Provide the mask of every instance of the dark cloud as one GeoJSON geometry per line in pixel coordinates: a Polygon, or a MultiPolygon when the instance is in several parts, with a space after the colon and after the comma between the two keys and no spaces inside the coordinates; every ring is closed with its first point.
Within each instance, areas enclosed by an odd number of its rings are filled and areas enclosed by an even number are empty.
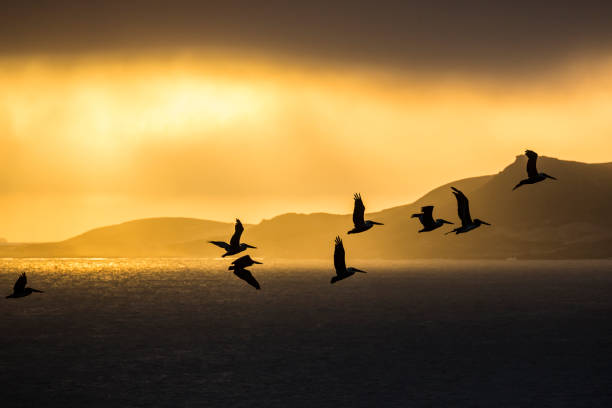
{"type": "Polygon", "coordinates": [[[376,2],[342,1],[266,2],[246,1],[203,2],[199,1],[144,1],[110,0],[102,2],[64,1],[37,1],[35,6],[22,2],[4,3],[0,19],[0,54],[38,53],[68,53],[185,47],[227,47],[295,57],[316,58],[353,63],[369,63],[390,65],[405,69],[458,71],[478,69],[489,70],[520,70],[547,66],[582,53],[607,53],[612,47],[612,2],[606,1],[398,1],[376,2]]]}

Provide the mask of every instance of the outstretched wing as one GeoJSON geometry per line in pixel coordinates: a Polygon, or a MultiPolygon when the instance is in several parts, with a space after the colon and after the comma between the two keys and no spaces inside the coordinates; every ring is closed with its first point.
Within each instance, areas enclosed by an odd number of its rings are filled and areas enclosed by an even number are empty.
{"type": "Polygon", "coordinates": [[[236,219],[235,227],[235,231],[232,237],[231,236],[230,245],[232,247],[238,247],[240,243],[240,239],[241,235],[244,230],[244,228],[242,224],[239,219],[236,219]]]}
{"type": "Polygon", "coordinates": [[[355,193],[357,194],[354,194],[354,205],[353,218],[353,222],[355,226],[363,225],[365,223],[364,218],[365,207],[363,203],[362,199],[359,193],[355,193]]]}
{"type": "Polygon", "coordinates": [[[337,275],[339,275],[346,271],[345,256],[345,252],[341,238],[338,235],[335,240],[334,261],[334,265],[337,275]]]}
{"type": "Polygon", "coordinates": [[[14,285],[13,291],[16,293],[21,292],[23,292],[26,286],[27,282],[27,278],[25,272],[21,274],[17,280],[14,285]]]}
{"type": "Polygon", "coordinates": [[[524,154],[528,157],[527,168],[527,173],[529,178],[537,177],[538,173],[536,165],[538,154],[535,152],[530,150],[526,150],[524,154]]]}
{"type": "Polygon", "coordinates": [[[416,213],[411,215],[411,218],[418,218],[420,223],[425,227],[426,226],[424,222],[424,214],[422,213],[416,213]]]}
{"type": "Polygon", "coordinates": [[[226,243],[221,241],[209,241],[209,243],[213,244],[226,250],[229,250],[230,248],[229,244],[226,243]]]}
{"type": "Polygon", "coordinates": [[[245,281],[250,285],[254,287],[259,290],[260,289],[260,285],[258,282],[251,273],[251,272],[245,269],[238,269],[234,271],[234,274],[240,278],[241,279],[245,281]]]}
{"type": "Polygon", "coordinates": [[[431,225],[434,223],[433,214],[433,210],[434,206],[425,206],[421,208],[422,214],[423,212],[423,218],[422,216],[421,221],[425,227],[427,225],[431,225]]]}
{"type": "Polygon", "coordinates": [[[462,222],[462,225],[467,225],[472,224],[472,220],[470,214],[469,207],[469,203],[467,197],[459,190],[454,187],[451,187],[455,196],[457,200],[458,210],[458,215],[462,222]]]}

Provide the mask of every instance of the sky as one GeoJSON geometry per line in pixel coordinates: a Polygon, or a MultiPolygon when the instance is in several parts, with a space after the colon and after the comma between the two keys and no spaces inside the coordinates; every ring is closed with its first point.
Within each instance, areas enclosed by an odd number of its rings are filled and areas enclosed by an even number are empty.
{"type": "Polygon", "coordinates": [[[16,242],[62,240],[92,228],[144,217],[179,216],[252,223],[286,212],[352,212],[352,192],[361,192],[368,210],[377,210],[410,202],[439,185],[459,178],[497,173],[528,147],[546,156],[589,162],[612,162],[612,6],[607,2],[470,2],[379,2],[358,6],[353,2],[264,2],[113,2],[41,1],[31,8],[21,2],[6,3],[0,21],[0,237],[16,242]]]}

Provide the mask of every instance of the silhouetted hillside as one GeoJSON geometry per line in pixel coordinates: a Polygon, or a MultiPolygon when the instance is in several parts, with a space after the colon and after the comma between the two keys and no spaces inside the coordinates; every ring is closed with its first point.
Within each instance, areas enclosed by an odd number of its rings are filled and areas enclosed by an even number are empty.
{"type": "MultiPolygon", "coordinates": [[[[612,216],[609,212],[609,204],[612,200],[612,163],[589,164],[539,157],[538,168],[556,177],[558,181],[549,180],[512,191],[512,187],[525,176],[526,157],[518,156],[514,162],[498,174],[458,180],[433,190],[412,204],[392,208],[366,215],[366,219],[372,219],[386,224],[363,233],[347,236],[346,232],[352,227],[351,215],[315,214],[284,214],[245,228],[244,241],[258,246],[252,252],[255,256],[293,258],[330,258],[333,251],[333,238],[339,234],[344,238],[348,259],[371,257],[395,259],[424,258],[606,258],[612,256],[612,216]],[[493,223],[461,236],[443,234],[454,226],[427,233],[416,233],[421,224],[410,216],[424,205],[435,205],[434,216],[457,222],[456,202],[450,190],[451,185],[463,190],[469,199],[472,216],[493,223]]],[[[227,241],[233,232],[233,224],[185,218],[158,218],[139,220],[93,230],[63,242],[40,244],[4,245],[0,247],[0,256],[102,256],[180,256],[211,257],[218,256],[223,252],[207,243],[208,239],[227,241]]]]}
{"type": "Polygon", "coordinates": [[[3,256],[24,257],[140,257],[154,256],[216,256],[220,250],[207,243],[210,238],[228,240],[233,232],[234,224],[190,218],[151,218],[137,220],[94,229],[65,241],[54,243],[7,245],[0,252],[3,256]]]}

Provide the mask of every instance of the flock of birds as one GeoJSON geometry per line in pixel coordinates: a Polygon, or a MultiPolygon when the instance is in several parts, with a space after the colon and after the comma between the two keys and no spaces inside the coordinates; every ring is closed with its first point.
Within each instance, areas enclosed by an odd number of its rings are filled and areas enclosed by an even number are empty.
{"type": "MultiPolygon", "coordinates": [[[[445,233],[452,233],[459,234],[468,232],[482,225],[492,225],[482,220],[471,218],[468,199],[458,188],[450,187],[457,201],[458,215],[461,221],[461,226],[445,233]]],[[[344,245],[341,239],[338,235],[335,239],[334,260],[336,275],[331,278],[331,284],[347,278],[357,273],[366,273],[365,271],[355,268],[346,266],[344,245]]],[[[209,241],[210,243],[227,251],[221,257],[235,255],[255,246],[240,242],[244,228],[240,220],[236,218],[235,229],[229,243],[218,241],[209,241]]],[[[248,254],[234,260],[227,270],[233,270],[234,275],[259,290],[261,285],[247,268],[253,265],[263,263],[253,260],[248,254]]],[[[354,194],[353,222],[354,226],[347,234],[352,234],[364,232],[370,229],[375,225],[384,225],[379,222],[364,219],[365,207],[360,194],[354,194]]],[[[522,180],[514,187],[513,191],[526,184],[532,184],[543,181],[548,178],[554,180],[558,179],[545,173],[538,173],[536,165],[538,154],[530,150],[526,150],[524,154],[528,157],[527,168],[528,178],[522,180]]],[[[442,219],[433,219],[433,212],[434,206],[425,206],[421,208],[421,213],[413,214],[412,218],[418,218],[423,227],[419,232],[430,232],[452,222],[442,219]]],[[[22,273],[14,284],[13,293],[5,298],[18,298],[27,296],[34,292],[43,294],[43,291],[27,287],[27,279],[26,274],[22,273]]]]}

